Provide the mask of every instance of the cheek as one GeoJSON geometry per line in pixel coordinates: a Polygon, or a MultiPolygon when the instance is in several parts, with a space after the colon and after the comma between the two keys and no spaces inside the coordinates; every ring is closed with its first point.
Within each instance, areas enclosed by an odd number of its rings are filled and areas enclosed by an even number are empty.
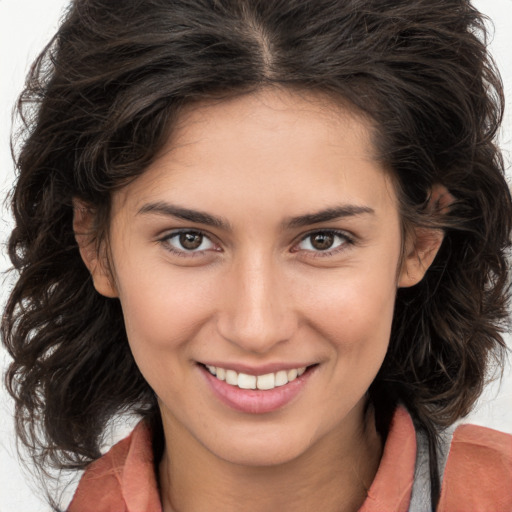
{"type": "Polygon", "coordinates": [[[328,341],[329,351],[328,364],[326,368],[330,381],[334,384],[332,396],[325,398],[335,415],[335,420],[342,413],[346,412],[346,408],[337,408],[339,404],[345,404],[349,409],[362,399],[379,371],[388,350],[394,306],[395,292],[392,283],[377,289],[374,282],[364,279],[353,279],[345,282],[336,296],[331,296],[318,313],[315,329],[321,333],[323,339],[328,341]]]}
{"type": "Polygon", "coordinates": [[[384,260],[376,254],[372,264],[356,265],[352,268],[346,269],[333,276],[328,276],[316,281],[314,286],[304,296],[308,297],[308,304],[304,307],[310,311],[309,317],[315,331],[320,332],[323,338],[329,340],[331,348],[335,351],[335,358],[347,365],[348,371],[368,367],[369,371],[377,371],[385,355],[389,343],[396,293],[396,258],[387,256],[384,260]]]}
{"type": "Polygon", "coordinates": [[[198,333],[211,315],[210,301],[206,301],[204,297],[211,297],[213,291],[208,288],[208,282],[198,283],[197,279],[191,279],[178,273],[171,276],[169,270],[155,265],[151,269],[132,271],[123,276],[120,297],[129,345],[137,366],[150,386],[162,400],[180,400],[188,395],[191,374],[189,370],[192,364],[194,351],[197,351],[197,344],[192,341],[199,338],[198,333]]]}
{"type": "Polygon", "coordinates": [[[330,342],[336,352],[336,360],[341,361],[350,368],[356,369],[368,368],[370,372],[376,365],[378,370],[387,350],[389,342],[393,313],[394,294],[391,292],[378,295],[374,291],[370,294],[367,289],[354,288],[349,290],[345,287],[345,294],[332,299],[322,310],[317,317],[316,329],[330,342]]]}
{"type": "Polygon", "coordinates": [[[141,264],[127,262],[118,272],[120,284],[119,295],[123,311],[128,338],[134,354],[142,347],[149,358],[151,351],[163,351],[177,348],[194,338],[194,334],[199,330],[210,314],[213,301],[213,287],[210,281],[199,276],[192,277],[188,271],[170,272],[168,264],[161,262],[145,267],[141,264]]]}

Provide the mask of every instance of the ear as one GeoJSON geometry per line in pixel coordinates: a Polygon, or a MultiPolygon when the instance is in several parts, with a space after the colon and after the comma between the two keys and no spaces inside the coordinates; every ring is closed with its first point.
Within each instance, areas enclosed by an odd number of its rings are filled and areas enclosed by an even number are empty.
{"type": "MultiPolygon", "coordinates": [[[[419,227],[414,229],[406,241],[405,254],[400,273],[398,283],[398,287],[410,287],[415,285],[421,281],[434,260],[442,243],[444,236],[444,231],[440,229],[419,227]]],[[[427,211],[439,214],[448,214],[451,205],[455,199],[443,185],[437,184],[433,186],[427,206],[427,211]]]]}
{"type": "Polygon", "coordinates": [[[115,298],[118,294],[109,269],[104,243],[99,248],[94,236],[95,213],[93,208],[82,200],[73,198],[73,229],[76,241],[78,245],[81,256],[92,277],[95,289],[102,295],[106,297],[115,298]]]}

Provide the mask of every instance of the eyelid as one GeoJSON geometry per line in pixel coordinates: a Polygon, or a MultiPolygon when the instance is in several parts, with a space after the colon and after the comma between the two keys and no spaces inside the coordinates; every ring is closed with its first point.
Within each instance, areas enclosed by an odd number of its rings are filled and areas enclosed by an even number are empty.
{"type": "MultiPolygon", "coordinates": [[[[337,253],[343,252],[356,243],[356,237],[352,234],[344,230],[329,228],[316,228],[300,235],[297,241],[293,245],[290,252],[300,252],[309,253],[309,257],[327,257],[337,253]],[[299,249],[297,247],[301,242],[314,235],[319,233],[336,235],[346,241],[333,249],[317,250],[299,249]]],[[[204,255],[204,253],[213,251],[222,252],[222,250],[214,235],[204,230],[197,228],[175,228],[177,229],[168,230],[158,237],[156,241],[162,244],[166,244],[166,251],[182,257],[191,257],[204,255]],[[178,236],[183,233],[192,233],[199,234],[211,242],[214,247],[212,249],[194,250],[180,250],[167,243],[169,240],[178,236]]]]}
{"type": "Polygon", "coordinates": [[[316,228],[301,235],[297,242],[295,242],[292,248],[292,252],[298,252],[302,251],[309,254],[313,257],[324,257],[331,256],[334,254],[342,252],[348,249],[348,247],[355,245],[356,241],[356,237],[353,235],[343,230],[328,228],[322,229],[316,228]],[[301,242],[316,234],[331,234],[339,237],[345,239],[346,242],[341,244],[339,246],[332,249],[320,250],[316,250],[298,249],[297,247],[301,242]]]}
{"type": "Polygon", "coordinates": [[[215,237],[209,233],[201,229],[195,228],[176,228],[178,229],[168,230],[157,238],[157,243],[166,244],[166,250],[171,253],[179,256],[188,257],[200,256],[207,252],[214,251],[221,251],[219,244],[215,241],[215,237]],[[209,241],[215,247],[212,249],[194,250],[178,249],[170,245],[169,241],[184,233],[189,233],[198,234],[209,241]]]}

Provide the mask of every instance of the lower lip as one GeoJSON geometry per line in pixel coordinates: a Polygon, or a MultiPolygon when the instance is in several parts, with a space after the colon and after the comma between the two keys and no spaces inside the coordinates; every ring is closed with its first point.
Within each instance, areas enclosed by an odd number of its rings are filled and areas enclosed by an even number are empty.
{"type": "Polygon", "coordinates": [[[200,365],[201,370],[214,394],[225,404],[233,409],[246,413],[257,414],[269,413],[277,410],[287,405],[295,399],[303,389],[314,369],[310,368],[301,376],[285,385],[269,390],[245,390],[227,383],[218,379],[210,373],[207,369],[200,365]]]}

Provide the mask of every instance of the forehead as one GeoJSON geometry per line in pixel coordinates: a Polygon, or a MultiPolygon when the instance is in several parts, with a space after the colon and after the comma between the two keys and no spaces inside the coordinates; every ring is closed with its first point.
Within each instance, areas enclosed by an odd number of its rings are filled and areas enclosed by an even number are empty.
{"type": "MultiPolygon", "coordinates": [[[[324,95],[270,88],[250,94],[190,105],[179,116],[167,144],[151,165],[138,179],[121,191],[117,199],[130,202],[135,208],[150,198],[175,196],[179,193],[182,200],[198,203],[205,207],[224,197],[226,201],[233,201],[233,190],[249,204],[258,200],[262,208],[267,201],[298,205],[315,197],[318,203],[380,201],[395,198],[388,174],[376,159],[372,141],[374,128],[369,120],[324,95]]],[[[312,206],[323,207],[324,203],[312,206]]]]}
{"type": "Polygon", "coordinates": [[[182,111],[175,125],[165,150],[172,150],[194,142],[204,142],[206,134],[213,145],[222,142],[226,144],[232,143],[232,150],[242,146],[238,142],[244,140],[246,149],[251,138],[252,146],[257,148],[260,153],[264,152],[266,142],[274,142],[276,137],[280,137],[281,145],[286,148],[285,142],[292,143],[294,139],[298,148],[300,143],[308,142],[303,150],[315,144],[338,146],[346,152],[350,144],[343,145],[344,139],[364,139],[364,158],[375,158],[372,140],[375,129],[370,119],[356,112],[354,107],[318,92],[280,88],[276,86],[261,89],[253,93],[239,95],[231,98],[199,102],[186,106],[182,111]],[[344,136],[340,137],[340,131],[344,132],[344,136]]]}

